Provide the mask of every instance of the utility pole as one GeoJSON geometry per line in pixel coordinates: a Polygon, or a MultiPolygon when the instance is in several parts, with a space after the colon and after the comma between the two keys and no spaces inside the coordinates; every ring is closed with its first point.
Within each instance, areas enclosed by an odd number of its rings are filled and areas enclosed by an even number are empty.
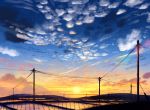
{"type": "Polygon", "coordinates": [[[99,82],[99,102],[100,100],[100,88],[101,84],[100,86],[101,78],[101,77],[98,78],[99,82]]]}
{"type": "Polygon", "coordinates": [[[132,94],[132,87],[133,87],[131,82],[130,89],[130,94],[132,94]]]}
{"type": "Polygon", "coordinates": [[[139,94],[139,62],[140,64],[139,57],[140,44],[138,39],[137,44],[137,101],[138,103],[140,99],[139,94]]]}
{"type": "Polygon", "coordinates": [[[34,105],[35,101],[35,73],[36,71],[34,67],[32,71],[33,75],[33,110],[35,110],[35,103],[34,105]]]}
{"type": "MultiPolygon", "coordinates": [[[[14,103],[14,88],[12,89],[13,95],[13,101],[14,103]]],[[[13,103],[13,108],[14,108],[14,104],[13,103]]]]}

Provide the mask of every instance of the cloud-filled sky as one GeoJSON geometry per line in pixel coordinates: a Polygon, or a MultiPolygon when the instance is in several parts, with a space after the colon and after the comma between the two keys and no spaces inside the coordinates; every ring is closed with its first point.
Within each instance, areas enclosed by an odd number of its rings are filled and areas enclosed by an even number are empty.
{"type": "MultiPolygon", "coordinates": [[[[34,67],[40,70],[56,74],[60,74],[80,76],[87,75],[85,76],[97,77],[103,74],[112,68],[136,46],[137,40],[139,40],[142,45],[140,54],[141,76],[141,81],[146,82],[142,85],[148,86],[150,82],[149,75],[150,47],[150,5],[149,0],[16,0],[1,0],[0,3],[0,62],[1,80],[4,77],[13,77],[17,81],[15,77],[19,78],[22,75],[28,75],[20,70],[30,70],[34,67]],[[11,73],[8,76],[7,73],[11,73]]],[[[124,81],[128,83],[133,81],[130,79],[136,79],[136,52],[133,52],[117,70],[110,74],[111,80],[120,82],[124,81]]],[[[77,78],[76,81],[74,79],[67,81],[76,87],[77,78]]],[[[42,81],[38,83],[41,88],[43,87],[47,89],[53,85],[43,86],[42,81]]],[[[88,90],[97,90],[96,85],[98,83],[93,83],[93,88],[88,90]]],[[[47,83],[55,82],[52,77],[47,83]]],[[[56,86],[61,86],[61,82],[56,82],[56,86]]],[[[88,81],[86,81],[79,81],[81,85],[88,81]]],[[[10,88],[14,86],[10,84],[10,88]]],[[[127,85],[124,87],[129,89],[127,85]]],[[[107,79],[110,79],[109,74],[107,79]]],[[[86,85],[90,85],[90,82],[86,85]]],[[[107,93],[107,89],[104,93],[107,93]]],[[[5,87],[3,87],[7,91],[5,87]]]]}

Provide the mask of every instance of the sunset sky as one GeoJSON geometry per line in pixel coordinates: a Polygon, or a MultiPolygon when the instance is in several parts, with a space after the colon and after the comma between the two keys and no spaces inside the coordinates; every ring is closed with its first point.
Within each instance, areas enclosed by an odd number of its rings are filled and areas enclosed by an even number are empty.
{"type": "MultiPolygon", "coordinates": [[[[79,94],[98,94],[98,78],[108,72],[107,76],[102,81],[101,94],[114,93],[130,93],[130,84],[133,83],[133,92],[136,93],[136,50],[116,69],[110,73],[109,71],[117,65],[136,45],[137,40],[140,40],[141,45],[140,52],[140,82],[147,94],[150,94],[148,90],[150,83],[150,40],[150,5],[149,0],[0,0],[0,92],[1,96],[4,96],[12,94],[12,88],[21,82],[24,82],[15,88],[15,93],[20,94],[27,93],[25,94],[32,93],[32,75],[28,79],[24,79],[30,74],[30,69],[35,68],[41,71],[54,74],[55,75],[46,75],[39,73],[36,74],[36,90],[37,94],[52,94],[61,95],[70,94],[67,96],[73,96],[79,94]],[[60,77],[68,75],[67,76],[86,77],[88,78],[74,78],[60,77]]],[[[141,90],[141,94],[143,94],[141,90]]]]}

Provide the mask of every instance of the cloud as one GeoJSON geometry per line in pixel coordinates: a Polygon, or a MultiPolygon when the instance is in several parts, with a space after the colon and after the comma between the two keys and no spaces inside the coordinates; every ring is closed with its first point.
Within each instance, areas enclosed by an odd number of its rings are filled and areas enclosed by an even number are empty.
{"type": "Polygon", "coordinates": [[[63,16],[63,19],[66,21],[71,21],[72,20],[74,16],[71,14],[67,14],[63,16]]]}
{"type": "MultiPolygon", "coordinates": [[[[8,73],[6,74],[2,76],[1,75],[0,81],[1,85],[0,86],[1,91],[0,92],[1,96],[5,96],[10,95],[10,93],[11,89],[22,82],[22,85],[20,85],[16,88],[14,89],[16,89],[15,92],[21,94],[28,93],[26,94],[31,94],[32,92],[32,82],[30,82],[26,79],[23,77],[15,77],[15,75],[8,73]]],[[[46,92],[49,93],[48,90],[41,86],[37,85],[36,84],[37,90],[37,92],[40,93],[46,92]]]]}
{"type": "Polygon", "coordinates": [[[138,8],[142,10],[143,10],[148,8],[150,4],[146,3],[144,4],[143,4],[138,8]]]}
{"type": "Polygon", "coordinates": [[[143,77],[145,79],[149,79],[150,77],[150,72],[148,72],[144,74],[143,77]]]}
{"type": "Polygon", "coordinates": [[[101,49],[104,49],[108,47],[110,45],[106,44],[102,44],[98,47],[101,49]]]}
{"type": "Polygon", "coordinates": [[[108,15],[108,12],[106,11],[102,11],[104,12],[96,13],[95,12],[95,17],[104,17],[108,15]]]}
{"type": "Polygon", "coordinates": [[[8,49],[10,48],[0,46],[0,53],[3,54],[10,55],[8,56],[14,57],[19,56],[19,52],[18,51],[13,49],[8,49]]]}
{"type": "Polygon", "coordinates": [[[88,0],[71,0],[71,3],[74,5],[79,5],[84,4],[90,1],[88,0]]]}
{"type": "Polygon", "coordinates": [[[145,47],[150,47],[150,39],[149,39],[145,41],[144,44],[145,47]]]}
{"type": "Polygon", "coordinates": [[[71,21],[69,21],[66,25],[67,28],[73,28],[74,27],[74,23],[71,21]]]}
{"type": "Polygon", "coordinates": [[[83,21],[85,23],[93,23],[95,18],[93,17],[95,16],[86,16],[83,21]]]}
{"type": "Polygon", "coordinates": [[[127,35],[128,36],[124,39],[120,38],[118,41],[118,46],[120,51],[126,51],[131,49],[134,48],[135,44],[136,46],[137,40],[139,40],[141,36],[141,31],[139,30],[133,29],[131,33],[127,35]]]}
{"type": "Polygon", "coordinates": [[[125,13],[127,11],[124,9],[119,9],[116,14],[119,15],[125,13]]]}
{"type": "Polygon", "coordinates": [[[144,0],[128,0],[123,4],[129,7],[133,7],[142,3],[143,3],[144,0]]]}
{"type": "MultiPolygon", "coordinates": [[[[110,82],[109,84],[109,80],[106,84],[111,86],[115,86],[128,85],[132,83],[132,84],[136,84],[137,82],[137,78],[133,78],[129,79],[123,79],[112,83],[110,82]]],[[[146,84],[147,81],[145,80],[140,80],[141,85],[142,84],[146,84]]]]}
{"type": "Polygon", "coordinates": [[[58,16],[63,16],[65,14],[65,10],[63,9],[57,9],[55,10],[58,16]]]}
{"type": "Polygon", "coordinates": [[[118,7],[120,3],[119,2],[115,2],[111,4],[107,7],[111,9],[111,8],[114,9],[112,8],[117,8],[118,7]]]}
{"type": "MultiPolygon", "coordinates": [[[[6,30],[5,35],[6,40],[14,43],[19,43],[27,41],[28,40],[24,39],[17,37],[18,36],[13,33],[8,31],[7,32],[6,30]]],[[[16,28],[16,31],[20,33],[22,32],[22,31],[16,28]]]]}
{"type": "Polygon", "coordinates": [[[39,63],[42,63],[44,61],[38,58],[33,58],[33,60],[39,63]]]}
{"type": "Polygon", "coordinates": [[[68,33],[72,35],[76,34],[76,32],[72,30],[68,33]]]}
{"type": "Polygon", "coordinates": [[[69,2],[71,0],[55,0],[53,1],[60,2],[69,2]]]}
{"type": "Polygon", "coordinates": [[[147,22],[150,23],[150,13],[148,13],[147,22]]]}
{"type": "Polygon", "coordinates": [[[109,0],[100,0],[99,5],[102,6],[108,6],[110,4],[109,0]]]}
{"type": "Polygon", "coordinates": [[[104,56],[102,57],[107,56],[108,56],[108,53],[103,53],[99,56],[104,56]]]}

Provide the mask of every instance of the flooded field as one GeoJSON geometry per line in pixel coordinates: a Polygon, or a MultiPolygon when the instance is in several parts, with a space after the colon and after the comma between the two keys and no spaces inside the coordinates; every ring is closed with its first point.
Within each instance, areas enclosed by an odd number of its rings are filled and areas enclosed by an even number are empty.
{"type": "MultiPolygon", "coordinates": [[[[7,105],[5,106],[16,109],[17,110],[60,110],[64,109],[77,110],[85,109],[98,106],[100,105],[104,105],[115,104],[120,103],[115,101],[110,101],[108,104],[108,102],[106,103],[105,101],[97,102],[99,101],[87,102],[89,101],[85,102],[87,101],[77,102],[69,102],[65,101],[67,102],[43,102],[41,103],[40,101],[40,104],[36,103],[34,104],[31,102],[19,102],[15,103],[17,102],[13,103],[14,102],[9,103],[9,102],[4,104],[7,105]]],[[[3,107],[1,106],[0,110],[9,110],[3,106],[3,107]]]]}
{"type": "MultiPolygon", "coordinates": [[[[93,106],[89,104],[72,103],[54,103],[50,105],[55,105],[53,106],[48,106],[35,104],[35,110],[60,110],[62,109],[57,107],[63,107],[67,109],[73,109],[78,110],[85,109],[93,106]]],[[[34,105],[32,104],[20,104],[16,105],[8,105],[9,107],[14,108],[18,110],[32,110],[34,105]]],[[[4,108],[3,110],[5,110],[4,108]]]]}

